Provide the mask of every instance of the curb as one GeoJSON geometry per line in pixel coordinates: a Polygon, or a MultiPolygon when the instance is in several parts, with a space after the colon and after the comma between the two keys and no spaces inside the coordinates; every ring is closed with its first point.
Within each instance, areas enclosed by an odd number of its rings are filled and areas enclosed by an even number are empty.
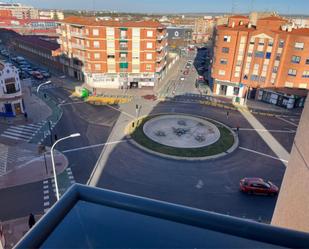
{"type": "MultiPolygon", "coordinates": [[[[197,117],[207,120],[207,119],[219,124],[223,126],[229,130],[232,134],[234,139],[234,142],[232,146],[225,152],[210,156],[198,157],[184,157],[169,155],[154,151],[145,147],[141,145],[132,138],[130,134],[128,134],[129,130],[128,127],[131,126],[132,122],[131,122],[126,126],[125,131],[126,137],[129,142],[133,145],[142,150],[150,154],[162,157],[168,159],[186,161],[203,161],[221,158],[232,153],[233,152],[238,148],[239,144],[239,139],[237,134],[231,128],[224,124],[220,122],[210,118],[206,118],[198,115],[193,115],[182,113],[176,113],[179,115],[184,115],[188,116],[197,117]]],[[[171,113],[157,113],[156,116],[159,115],[171,115],[171,113]]],[[[141,119],[146,116],[144,116],[139,119],[141,119]]]]}

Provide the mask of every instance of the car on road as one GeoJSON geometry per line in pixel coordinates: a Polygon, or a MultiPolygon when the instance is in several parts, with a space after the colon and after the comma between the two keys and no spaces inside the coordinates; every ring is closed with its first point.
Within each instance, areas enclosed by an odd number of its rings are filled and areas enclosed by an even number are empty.
{"type": "Polygon", "coordinates": [[[251,177],[247,177],[240,180],[240,190],[245,193],[252,194],[256,194],[273,195],[277,195],[279,191],[279,188],[274,184],[270,181],[266,181],[261,178],[251,177]]]}
{"type": "Polygon", "coordinates": [[[192,64],[194,62],[192,60],[188,60],[187,63],[192,64]]]}
{"type": "Polygon", "coordinates": [[[185,80],[185,77],[180,77],[180,80],[183,81],[185,80]]]}
{"type": "Polygon", "coordinates": [[[40,80],[44,78],[44,76],[38,71],[33,71],[32,74],[32,76],[36,79],[40,80]]]}
{"type": "Polygon", "coordinates": [[[189,70],[185,70],[183,73],[184,75],[188,75],[189,74],[189,70]]]}

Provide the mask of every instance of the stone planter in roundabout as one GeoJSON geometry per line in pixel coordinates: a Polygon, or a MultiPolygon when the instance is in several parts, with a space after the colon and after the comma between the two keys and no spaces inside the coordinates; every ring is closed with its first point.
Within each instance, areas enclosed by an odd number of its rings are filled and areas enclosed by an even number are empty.
{"type": "Polygon", "coordinates": [[[205,117],[188,115],[189,114],[157,114],[159,115],[148,116],[140,118],[138,122],[134,121],[134,126],[131,122],[127,128],[127,133],[132,143],[138,147],[150,153],[160,156],[174,159],[189,160],[201,160],[212,159],[224,156],[233,152],[238,146],[238,137],[232,129],[217,121],[205,117]]]}

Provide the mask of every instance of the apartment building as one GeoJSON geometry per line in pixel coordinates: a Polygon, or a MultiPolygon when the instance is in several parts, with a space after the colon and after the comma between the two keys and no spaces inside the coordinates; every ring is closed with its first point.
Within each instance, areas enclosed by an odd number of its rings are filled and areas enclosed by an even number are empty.
{"type": "Polygon", "coordinates": [[[147,86],[153,87],[157,82],[161,80],[165,72],[167,51],[167,37],[166,28],[157,21],[131,21],[125,22],[110,20],[100,20],[95,18],[77,17],[68,17],[61,22],[58,30],[62,56],[61,61],[64,65],[64,72],[80,80],[85,81],[88,86],[93,89],[102,88],[121,88],[134,87],[139,88],[147,86]]]}
{"type": "Polygon", "coordinates": [[[195,21],[193,33],[193,37],[192,38],[193,42],[198,44],[200,43],[204,43],[208,42],[211,38],[212,37],[215,24],[215,19],[211,16],[205,16],[201,18],[197,18],[195,21]]]}
{"type": "MultiPolygon", "coordinates": [[[[277,89],[281,88],[302,89],[309,89],[309,29],[303,28],[295,29],[287,20],[277,16],[272,16],[259,19],[254,27],[247,16],[233,16],[228,19],[228,24],[217,26],[216,33],[212,71],[212,77],[214,80],[213,90],[215,94],[227,96],[243,97],[248,94],[255,95],[257,89],[277,89]]],[[[285,106],[292,106],[298,101],[294,99],[294,103],[287,103],[285,97],[279,95],[273,96],[265,91],[266,96],[259,96],[259,98],[268,102],[285,106]]]]}
{"type": "Polygon", "coordinates": [[[38,19],[39,17],[39,10],[31,6],[27,6],[20,3],[8,3],[0,2],[0,8],[1,12],[3,10],[9,11],[11,12],[11,16],[16,18],[19,19],[38,19]]]}
{"type": "Polygon", "coordinates": [[[15,67],[9,63],[5,63],[0,61],[0,116],[11,117],[15,116],[24,112],[23,102],[22,97],[22,93],[19,75],[15,67]]]}

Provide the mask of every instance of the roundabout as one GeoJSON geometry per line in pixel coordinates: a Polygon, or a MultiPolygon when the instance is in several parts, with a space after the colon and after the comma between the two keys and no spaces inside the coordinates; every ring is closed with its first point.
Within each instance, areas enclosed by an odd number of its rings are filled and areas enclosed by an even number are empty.
{"type": "Polygon", "coordinates": [[[207,118],[198,116],[194,116],[186,114],[159,114],[157,115],[143,117],[134,122],[138,124],[136,125],[130,122],[128,131],[129,135],[133,140],[133,144],[144,150],[159,156],[175,159],[188,160],[203,160],[217,158],[229,154],[237,148],[238,144],[238,138],[234,131],[225,125],[217,121],[207,118]]]}

